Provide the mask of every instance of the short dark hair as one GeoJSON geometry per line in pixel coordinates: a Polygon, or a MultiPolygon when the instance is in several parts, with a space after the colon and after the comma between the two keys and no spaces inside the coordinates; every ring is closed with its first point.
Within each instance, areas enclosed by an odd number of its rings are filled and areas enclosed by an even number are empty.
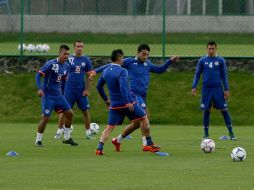
{"type": "Polygon", "coordinates": [[[216,48],[217,45],[215,41],[210,41],[207,43],[207,47],[210,45],[215,45],[216,48]]]}
{"type": "Polygon", "coordinates": [[[148,50],[150,53],[150,48],[148,44],[140,44],[138,47],[137,51],[140,52],[143,50],[148,50]]]}
{"type": "Polygon", "coordinates": [[[74,48],[76,45],[76,43],[83,43],[83,41],[79,39],[77,39],[74,43],[74,48]]]}
{"type": "Polygon", "coordinates": [[[123,56],[124,54],[122,50],[123,49],[115,49],[117,50],[113,50],[111,56],[111,61],[114,62],[118,59],[119,56],[123,56]]]}
{"type": "Polygon", "coordinates": [[[59,53],[61,53],[62,50],[70,50],[70,48],[66,45],[60,45],[59,49],[59,53]]]}

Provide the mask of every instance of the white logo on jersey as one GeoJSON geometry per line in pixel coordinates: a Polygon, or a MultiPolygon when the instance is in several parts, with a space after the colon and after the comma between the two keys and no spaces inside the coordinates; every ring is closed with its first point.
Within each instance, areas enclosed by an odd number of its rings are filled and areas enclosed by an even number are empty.
{"type": "Polygon", "coordinates": [[[217,62],[216,60],[215,65],[218,66],[219,64],[218,60],[217,62]]]}
{"type": "Polygon", "coordinates": [[[65,76],[67,72],[67,71],[65,69],[64,74],[65,76]]]}
{"type": "Polygon", "coordinates": [[[58,75],[56,83],[57,82],[61,82],[62,76],[63,75],[58,75]]]}
{"type": "Polygon", "coordinates": [[[147,64],[148,63],[144,62],[144,66],[147,66],[147,64]]]}
{"type": "Polygon", "coordinates": [[[59,69],[59,65],[57,64],[53,64],[52,70],[56,72],[54,73],[58,73],[59,69]]]}
{"type": "Polygon", "coordinates": [[[82,66],[86,66],[86,63],[84,62],[81,63],[82,66]]]}
{"type": "Polygon", "coordinates": [[[209,64],[207,63],[209,62],[205,62],[205,65],[209,64]]]}
{"type": "Polygon", "coordinates": [[[68,58],[71,65],[74,65],[74,57],[69,57],[71,58],[68,58]]]}
{"type": "Polygon", "coordinates": [[[75,71],[75,73],[80,73],[81,69],[81,66],[76,66],[75,71]]]}
{"type": "Polygon", "coordinates": [[[132,64],[137,65],[137,63],[135,62],[132,64]]]}

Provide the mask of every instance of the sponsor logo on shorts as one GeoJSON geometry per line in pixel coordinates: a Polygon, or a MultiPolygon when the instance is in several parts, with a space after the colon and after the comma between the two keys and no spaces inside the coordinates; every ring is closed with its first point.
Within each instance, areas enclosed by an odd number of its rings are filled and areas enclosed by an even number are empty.
{"type": "Polygon", "coordinates": [[[47,109],[45,109],[45,113],[48,114],[49,112],[49,110],[47,109]]]}
{"type": "Polygon", "coordinates": [[[144,103],[141,104],[142,107],[146,107],[146,104],[144,103]]]}
{"type": "Polygon", "coordinates": [[[203,104],[201,104],[201,108],[204,108],[206,106],[203,104]]]}

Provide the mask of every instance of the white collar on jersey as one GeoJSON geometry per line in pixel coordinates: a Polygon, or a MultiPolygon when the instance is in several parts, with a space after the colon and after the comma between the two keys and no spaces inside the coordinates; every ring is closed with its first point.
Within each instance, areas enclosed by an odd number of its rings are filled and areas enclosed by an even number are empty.
{"type": "Polygon", "coordinates": [[[120,65],[115,63],[111,63],[111,65],[121,66],[120,67],[122,66],[120,65]]]}

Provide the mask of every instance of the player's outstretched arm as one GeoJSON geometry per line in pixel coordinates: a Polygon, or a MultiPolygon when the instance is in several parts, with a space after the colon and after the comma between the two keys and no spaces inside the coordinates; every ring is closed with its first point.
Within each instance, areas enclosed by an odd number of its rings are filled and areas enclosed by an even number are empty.
{"type": "Polygon", "coordinates": [[[156,65],[152,63],[150,65],[150,71],[155,73],[160,74],[166,71],[171,64],[171,63],[176,61],[180,58],[176,56],[172,56],[169,60],[168,58],[165,63],[161,65],[156,65]]]}
{"type": "Polygon", "coordinates": [[[110,67],[110,64],[106,64],[106,65],[100,67],[91,72],[88,78],[89,80],[93,80],[93,78],[97,75],[95,74],[102,73],[109,65],[110,67]]]}

